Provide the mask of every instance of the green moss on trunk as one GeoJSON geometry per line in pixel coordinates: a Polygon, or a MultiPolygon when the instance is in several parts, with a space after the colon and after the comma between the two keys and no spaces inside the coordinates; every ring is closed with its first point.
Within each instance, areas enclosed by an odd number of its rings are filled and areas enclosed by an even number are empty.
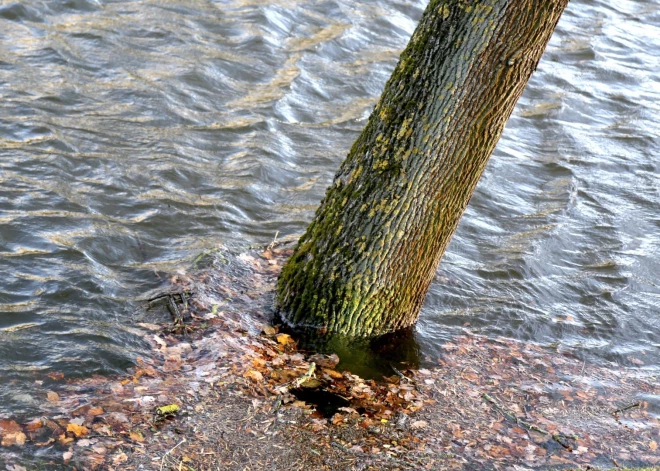
{"type": "Polygon", "coordinates": [[[337,174],[313,220],[281,274],[278,283],[277,306],[282,318],[293,326],[317,328],[335,333],[363,336],[377,335],[412,325],[416,320],[437,266],[511,112],[536,66],[568,0],[432,0],[427,8],[369,120],[337,174]]]}

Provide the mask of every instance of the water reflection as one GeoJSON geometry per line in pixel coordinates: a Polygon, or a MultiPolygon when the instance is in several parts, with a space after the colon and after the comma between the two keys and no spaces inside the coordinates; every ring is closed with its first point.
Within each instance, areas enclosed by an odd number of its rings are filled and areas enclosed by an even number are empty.
{"type": "MultiPolygon", "coordinates": [[[[163,283],[168,273],[221,242],[239,249],[303,231],[340,162],[365,121],[425,5],[423,1],[385,0],[366,2],[335,0],[316,2],[261,0],[108,2],[87,0],[0,2],[0,377],[0,412],[24,410],[37,400],[32,384],[54,369],[70,375],[120,371],[146,348],[132,329],[138,310],[132,300],[163,283]]],[[[657,176],[660,9],[654,1],[630,0],[615,3],[581,0],[570,4],[539,68],[513,116],[445,258],[427,300],[416,338],[423,356],[435,357],[438,345],[465,325],[484,333],[577,347],[592,358],[648,367],[658,365],[660,293],[657,279],[660,189],[657,176]]]]}
{"type": "Polygon", "coordinates": [[[304,338],[294,335],[298,342],[298,349],[302,351],[307,350],[317,352],[336,353],[341,360],[336,368],[340,371],[347,370],[363,378],[381,380],[384,376],[389,377],[402,374],[401,370],[410,369],[417,369],[423,361],[414,329],[403,329],[394,333],[388,334],[372,339],[366,339],[342,336],[312,337],[308,336],[304,338]]]}

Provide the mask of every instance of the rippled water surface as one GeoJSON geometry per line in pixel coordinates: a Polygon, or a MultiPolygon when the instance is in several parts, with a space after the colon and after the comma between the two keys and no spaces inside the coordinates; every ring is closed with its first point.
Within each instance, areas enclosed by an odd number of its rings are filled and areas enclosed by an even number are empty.
{"type": "MultiPolygon", "coordinates": [[[[162,277],[200,252],[222,243],[239,248],[303,231],[334,173],[365,121],[425,5],[423,1],[286,0],[0,1],[0,378],[0,412],[25,410],[35,400],[30,385],[50,371],[80,374],[121,371],[145,348],[136,329],[136,297],[160,284],[162,277]]],[[[660,4],[658,0],[580,1],[571,2],[539,67],[509,123],[439,271],[420,320],[418,338],[423,352],[433,357],[440,343],[467,325],[481,332],[570,347],[592,359],[653,368],[660,362],[660,177],[658,173],[660,94],[660,4]]]]}

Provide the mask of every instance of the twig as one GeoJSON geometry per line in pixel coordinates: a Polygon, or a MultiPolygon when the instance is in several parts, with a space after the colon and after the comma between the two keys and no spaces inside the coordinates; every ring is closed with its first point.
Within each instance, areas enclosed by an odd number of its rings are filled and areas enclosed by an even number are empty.
{"type": "Polygon", "coordinates": [[[278,394],[278,395],[274,404],[272,412],[275,413],[279,410],[282,405],[283,401],[282,394],[278,394]]]}
{"type": "Polygon", "coordinates": [[[415,384],[415,381],[412,379],[404,375],[401,371],[397,369],[394,365],[390,364],[390,366],[395,373],[400,377],[407,380],[408,381],[413,384],[415,384]]]}
{"type": "Polygon", "coordinates": [[[562,439],[568,439],[577,440],[578,436],[569,436],[561,434],[553,434],[535,425],[525,421],[517,417],[512,413],[500,405],[497,401],[487,394],[485,392],[482,396],[486,401],[494,405],[495,408],[505,416],[511,420],[531,431],[535,431],[544,435],[549,436],[558,443],[569,451],[573,451],[573,448],[562,441],[562,439]]]}
{"type": "Polygon", "coordinates": [[[174,320],[174,324],[176,325],[177,323],[181,322],[182,318],[179,310],[174,300],[173,296],[170,295],[168,299],[168,307],[172,316],[174,320]]]}
{"type": "Polygon", "coordinates": [[[267,246],[266,250],[272,250],[275,246],[277,242],[277,238],[279,234],[279,231],[276,231],[276,233],[271,243],[267,246]]]}
{"type": "MultiPolygon", "coordinates": [[[[151,295],[148,294],[145,296],[137,299],[138,302],[142,302],[146,303],[151,304],[156,301],[160,300],[164,298],[167,298],[173,295],[179,295],[183,290],[182,288],[176,287],[172,289],[161,290],[157,290],[155,294],[151,295]]],[[[154,293],[154,291],[149,292],[154,293]]]]}
{"type": "Polygon", "coordinates": [[[316,364],[313,362],[311,362],[307,373],[294,381],[293,385],[288,388],[291,389],[295,389],[299,388],[302,384],[311,379],[315,377],[315,372],[316,364]]]}
{"type": "Polygon", "coordinates": [[[182,444],[186,442],[186,440],[184,437],[183,440],[176,445],[167,452],[163,456],[161,459],[161,464],[160,471],[164,470],[163,469],[165,457],[168,455],[172,452],[178,447],[182,444]]]}
{"type": "Polygon", "coordinates": [[[637,402],[635,403],[622,408],[616,410],[611,413],[613,415],[632,409],[636,407],[641,407],[641,402],[637,402]]]}
{"type": "Polygon", "coordinates": [[[396,458],[388,454],[385,454],[381,456],[370,454],[364,452],[351,450],[339,443],[335,441],[331,441],[330,445],[344,452],[345,453],[354,455],[373,462],[384,461],[388,461],[399,465],[400,466],[404,466],[408,469],[415,469],[411,463],[407,461],[396,458]]]}

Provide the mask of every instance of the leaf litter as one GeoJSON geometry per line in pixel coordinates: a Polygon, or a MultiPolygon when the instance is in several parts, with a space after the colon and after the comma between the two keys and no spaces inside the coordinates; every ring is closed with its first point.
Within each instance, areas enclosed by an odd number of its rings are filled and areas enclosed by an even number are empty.
{"type": "Polygon", "coordinates": [[[587,364],[570,355],[504,338],[492,339],[466,332],[443,346],[444,354],[436,359],[426,359],[430,368],[400,371],[379,381],[366,380],[347,371],[337,371],[338,356],[299,351],[295,338],[269,325],[275,280],[291,249],[274,243],[261,251],[251,251],[233,258],[222,248],[210,256],[206,267],[192,274],[176,273],[167,289],[144,298],[149,305],[165,305],[173,321],[141,325],[144,338],[152,347],[152,355],[138,358],[125,375],[68,380],[60,372],[48,372],[48,389],[43,388],[41,417],[0,418],[0,469],[15,471],[25,469],[126,470],[353,470],[590,469],[659,464],[660,419],[647,399],[660,396],[658,378],[645,370],[587,364]]]}

